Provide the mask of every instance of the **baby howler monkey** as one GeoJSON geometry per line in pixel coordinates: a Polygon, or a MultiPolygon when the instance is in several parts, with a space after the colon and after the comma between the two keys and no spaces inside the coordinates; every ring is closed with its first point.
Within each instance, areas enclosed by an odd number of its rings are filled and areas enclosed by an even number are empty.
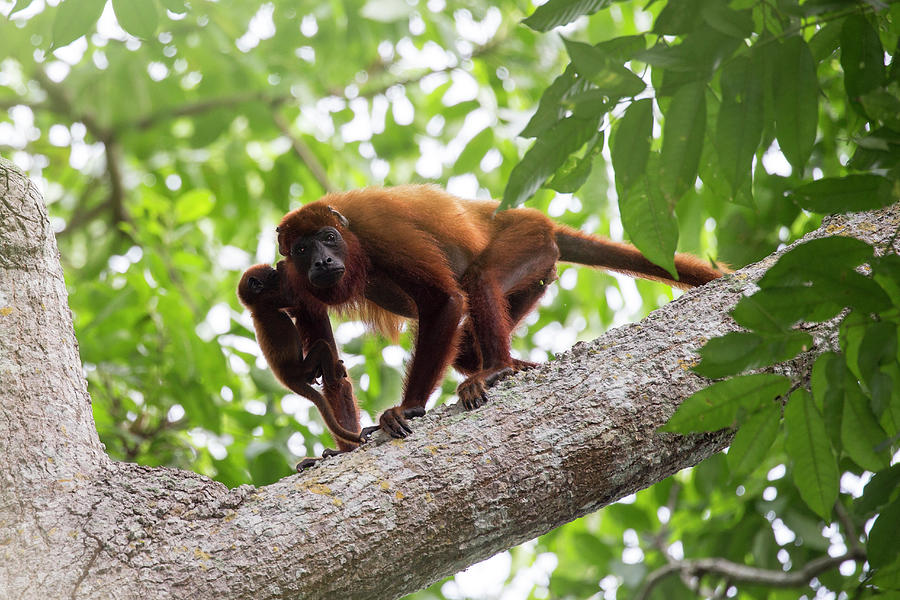
{"type": "MultiPolygon", "coordinates": [[[[324,457],[352,450],[364,440],[360,435],[359,414],[351,383],[341,362],[337,358],[331,342],[321,339],[311,342],[302,339],[293,321],[282,309],[297,303],[286,300],[282,283],[283,262],[275,268],[262,264],[251,267],[243,274],[237,292],[240,301],[251,313],[258,343],[266,360],[277,379],[290,390],[312,401],[320,412],[340,451],[326,450],[324,457]],[[311,384],[322,376],[324,397],[311,384]],[[306,349],[305,358],[303,353],[304,345],[306,349]]],[[[307,457],[297,466],[298,470],[310,466],[320,459],[307,457]]]]}

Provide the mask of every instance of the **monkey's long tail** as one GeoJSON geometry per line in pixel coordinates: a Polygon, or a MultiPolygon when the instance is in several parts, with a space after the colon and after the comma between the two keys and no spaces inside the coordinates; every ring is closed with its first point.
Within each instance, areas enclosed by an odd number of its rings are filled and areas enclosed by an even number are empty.
{"type": "Polygon", "coordinates": [[[560,260],[607,269],[633,276],[660,281],[684,289],[701,285],[719,277],[730,270],[724,267],[718,270],[698,257],[688,254],[675,254],[675,265],[680,279],[676,281],[669,272],[649,261],[633,246],[588,234],[569,228],[559,227],[554,234],[560,253],[560,260]]]}

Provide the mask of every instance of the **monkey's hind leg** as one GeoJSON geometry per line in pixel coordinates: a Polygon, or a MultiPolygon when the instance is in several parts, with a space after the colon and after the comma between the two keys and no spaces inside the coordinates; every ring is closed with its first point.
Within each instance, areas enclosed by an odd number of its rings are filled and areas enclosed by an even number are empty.
{"type": "Polygon", "coordinates": [[[546,290],[546,286],[556,278],[555,267],[559,252],[549,229],[540,221],[534,222],[517,220],[509,227],[496,232],[490,244],[474,262],[463,276],[462,286],[468,297],[470,322],[455,362],[469,377],[458,386],[457,392],[463,407],[470,411],[487,403],[486,390],[496,382],[514,372],[534,367],[534,363],[512,358],[510,352],[510,336],[514,328],[534,306],[546,290]],[[531,242],[527,247],[523,246],[522,239],[531,242]],[[480,369],[473,368],[480,362],[480,369]]]}

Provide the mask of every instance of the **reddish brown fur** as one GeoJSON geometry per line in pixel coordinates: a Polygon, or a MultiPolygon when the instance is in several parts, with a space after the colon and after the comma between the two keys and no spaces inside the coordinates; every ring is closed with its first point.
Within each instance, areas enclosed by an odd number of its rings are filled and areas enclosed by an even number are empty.
{"type": "MultiPolygon", "coordinates": [[[[341,451],[353,450],[361,441],[358,409],[350,381],[329,340],[303,340],[290,317],[280,310],[291,305],[281,288],[283,276],[269,265],[255,265],[245,272],[238,287],[238,297],[251,313],[258,343],[273,373],[286,388],[314,402],[341,451]],[[320,374],[322,374],[324,397],[308,384],[320,374]],[[251,287],[251,279],[258,281],[262,287],[251,287]],[[303,346],[307,348],[307,356],[303,357],[303,346]]],[[[283,270],[283,263],[279,263],[279,270],[283,270]]]]}
{"type": "MultiPolygon", "coordinates": [[[[679,281],[648,261],[635,248],[557,225],[539,211],[522,207],[494,214],[499,203],[491,201],[464,201],[432,186],[412,185],[392,188],[372,188],[330,195],[285,215],[278,228],[280,253],[289,257],[286,274],[295,295],[311,295],[326,306],[359,311],[372,323],[391,329],[404,317],[418,319],[415,349],[407,377],[402,403],[381,416],[381,427],[399,438],[404,436],[403,410],[423,406],[450,363],[469,376],[457,390],[465,407],[474,409],[484,401],[486,386],[503,373],[531,366],[510,357],[510,334],[520,320],[534,307],[548,284],[556,278],[555,264],[559,260],[583,263],[683,286],[700,285],[722,274],[691,255],[676,255],[679,281]],[[347,271],[335,288],[314,288],[290,254],[296,240],[307,239],[323,227],[335,227],[348,247],[343,258],[347,271]],[[461,330],[462,316],[468,316],[461,330]]],[[[298,330],[310,329],[323,339],[331,328],[323,312],[305,317],[296,315],[298,330]]]]}

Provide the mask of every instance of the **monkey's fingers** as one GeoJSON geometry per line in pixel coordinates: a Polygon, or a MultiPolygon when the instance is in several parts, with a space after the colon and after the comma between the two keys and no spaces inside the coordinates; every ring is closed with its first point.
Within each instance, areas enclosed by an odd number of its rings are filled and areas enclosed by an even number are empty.
{"type": "Polygon", "coordinates": [[[361,430],[360,435],[364,442],[369,440],[370,436],[381,429],[380,425],[375,425],[366,427],[361,430]]]}
{"type": "Polygon", "coordinates": [[[344,451],[327,448],[322,452],[322,457],[306,457],[297,464],[296,468],[297,472],[304,470],[311,467],[325,459],[346,453],[346,451],[344,451]]]}
{"type": "Polygon", "coordinates": [[[518,371],[529,370],[538,367],[540,363],[532,362],[513,358],[512,361],[511,367],[514,371],[518,371]]]}
{"type": "Polygon", "coordinates": [[[296,467],[296,471],[300,472],[313,466],[322,460],[324,458],[314,457],[306,457],[299,462],[296,467]]]}
{"type": "Polygon", "coordinates": [[[400,439],[408,436],[412,430],[403,414],[403,410],[399,407],[393,407],[383,412],[379,419],[380,428],[392,437],[400,439]]]}
{"type": "Polygon", "coordinates": [[[338,360],[335,364],[335,378],[338,380],[348,377],[348,374],[344,364],[344,360],[338,360]]]}
{"type": "Polygon", "coordinates": [[[307,384],[316,384],[321,377],[323,377],[323,371],[320,364],[320,366],[318,366],[307,375],[307,384]]]}
{"type": "Polygon", "coordinates": [[[409,419],[424,416],[425,412],[425,407],[417,407],[402,409],[399,406],[386,410],[381,416],[379,420],[379,425],[366,427],[361,430],[360,436],[364,441],[368,441],[371,435],[380,430],[382,430],[392,437],[397,438],[402,438],[413,432],[406,420],[409,419]]]}
{"type": "Polygon", "coordinates": [[[457,393],[461,402],[466,410],[473,410],[487,403],[485,382],[484,378],[476,375],[465,380],[458,386],[457,393]]]}

